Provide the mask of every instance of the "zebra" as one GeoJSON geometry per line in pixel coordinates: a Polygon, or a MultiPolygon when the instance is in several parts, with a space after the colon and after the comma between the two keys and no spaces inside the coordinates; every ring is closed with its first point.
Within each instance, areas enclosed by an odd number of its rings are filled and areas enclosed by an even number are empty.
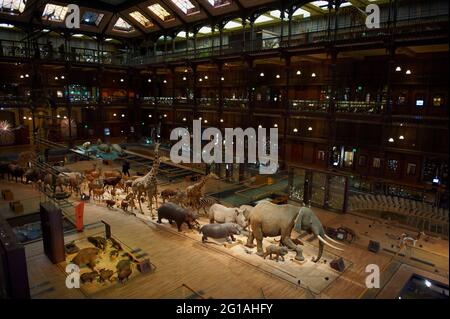
{"type": "Polygon", "coordinates": [[[198,211],[200,212],[201,209],[203,209],[205,215],[207,215],[208,214],[207,209],[208,207],[208,209],[214,204],[218,203],[218,200],[214,199],[216,198],[208,197],[201,197],[199,203],[198,211]]]}

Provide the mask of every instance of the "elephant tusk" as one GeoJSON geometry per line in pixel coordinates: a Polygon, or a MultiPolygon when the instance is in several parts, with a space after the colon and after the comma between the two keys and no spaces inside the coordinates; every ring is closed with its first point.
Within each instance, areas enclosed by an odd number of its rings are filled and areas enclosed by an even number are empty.
{"type": "Polygon", "coordinates": [[[326,234],[323,235],[327,238],[325,239],[327,239],[332,242],[336,244],[343,245],[345,244],[336,241],[330,237],[326,234]]]}
{"type": "Polygon", "coordinates": [[[325,244],[333,248],[334,249],[341,251],[345,251],[343,249],[336,247],[332,245],[326,241],[319,235],[318,234],[318,239],[325,244]]]}

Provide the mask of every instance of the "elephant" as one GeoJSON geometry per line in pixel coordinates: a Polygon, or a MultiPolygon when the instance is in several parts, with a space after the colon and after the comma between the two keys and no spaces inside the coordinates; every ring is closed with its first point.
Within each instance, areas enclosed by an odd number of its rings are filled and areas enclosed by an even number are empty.
{"type": "Polygon", "coordinates": [[[290,204],[282,205],[277,205],[267,201],[263,201],[253,208],[249,218],[249,222],[252,230],[248,237],[246,247],[254,248],[253,242],[256,237],[257,245],[257,255],[264,256],[264,252],[262,242],[264,237],[272,237],[281,236],[281,244],[297,252],[295,259],[302,261],[304,260],[302,249],[294,244],[290,236],[293,228],[299,233],[303,230],[314,234],[315,237],[319,239],[319,250],[317,258],[312,259],[313,262],[318,262],[322,256],[324,244],[341,251],[344,250],[334,246],[327,242],[324,237],[328,238],[331,242],[338,243],[326,235],[323,227],[320,221],[311,209],[306,207],[298,207],[290,204]]]}

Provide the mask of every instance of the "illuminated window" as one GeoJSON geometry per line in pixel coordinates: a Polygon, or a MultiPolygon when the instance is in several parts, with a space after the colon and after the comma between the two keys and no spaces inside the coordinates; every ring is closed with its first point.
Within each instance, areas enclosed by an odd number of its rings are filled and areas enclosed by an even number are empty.
{"type": "Polygon", "coordinates": [[[104,14],[90,11],[86,11],[83,16],[82,19],[81,23],[86,25],[97,26],[99,25],[104,16],[104,14]]]}
{"type": "Polygon", "coordinates": [[[173,19],[173,18],[169,12],[163,7],[159,4],[156,3],[148,7],[151,11],[163,21],[167,21],[173,19]]]}
{"type": "Polygon", "coordinates": [[[266,22],[273,21],[273,19],[265,15],[260,15],[254,22],[255,24],[262,23],[266,22]]]}
{"type": "Polygon", "coordinates": [[[42,18],[46,20],[59,22],[64,21],[65,17],[67,13],[68,9],[67,7],[53,4],[47,4],[42,15],[42,18]]]}
{"type": "Polygon", "coordinates": [[[171,0],[179,9],[187,15],[192,14],[199,12],[199,11],[196,7],[191,1],[187,0],[171,0]]]}
{"type": "Polygon", "coordinates": [[[229,20],[229,22],[225,24],[224,29],[232,29],[242,27],[242,24],[231,20],[230,22],[229,20]]]}
{"type": "Polygon", "coordinates": [[[114,30],[119,31],[130,32],[134,31],[134,28],[127,22],[121,18],[118,18],[118,19],[115,24],[113,28],[114,30]]]}
{"type": "Polygon", "coordinates": [[[23,12],[25,8],[26,1],[22,0],[0,0],[1,6],[0,12],[11,14],[19,14],[23,12]]]}
{"type": "Polygon", "coordinates": [[[140,12],[138,11],[133,11],[135,12],[131,12],[130,15],[132,17],[141,24],[147,28],[149,28],[153,26],[153,23],[140,12]]]}
{"type": "Polygon", "coordinates": [[[215,7],[215,8],[223,6],[230,4],[230,0],[208,0],[208,2],[209,2],[211,6],[215,7]]]}

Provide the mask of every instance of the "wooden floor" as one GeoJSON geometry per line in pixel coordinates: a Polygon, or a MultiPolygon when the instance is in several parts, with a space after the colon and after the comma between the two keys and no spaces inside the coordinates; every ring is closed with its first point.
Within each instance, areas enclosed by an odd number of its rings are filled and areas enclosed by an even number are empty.
{"type": "MultiPolygon", "coordinates": [[[[156,271],[149,274],[138,276],[124,284],[116,284],[93,295],[86,294],[83,290],[66,288],[64,270],[61,266],[51,264],[44,254],[41,241],[26,245],[26,251],[31,292],[32,298],[179,298],[188,297],[192,291],[204,298],[395,298],[396,291],[401,288],[408,275],[419,272],[444,283],[448,284],[448,241],[435,239],[431,242],[423,242],[421,247],[417,247],[407,256],[395,256],[386,250],[376,254],[367,251],[367,244],[370,239],[380,241],[383,247],[390,247],[396,243],[385,234],[400,234],[405,231],[395,225],[376,223],[372,220],[348,214],[342,215],[314,208],[323,224],[335,227],[343,225],[354,229],[358,236],[356,242],[345,246],[345,251],[340,255],[351,265],[337,278],[318,293],[287,281],[214,249],[209,249],[200,243],[198,239],[178,234],[124,213],[120,209],[108,210],[103,203],[91,203],[86,205],[85,214],[86,230],[82,233],[73,233],[65,237],[66,242],[103,232],[102,220],[111,224],[113,235],[132,249],[138,249],[147,253],[151,261],[156,267],[156,271]],[[365,287],[366,269],[367,264],[378,264],[382,273],[382,286],[386,285],[387,293],[382,288],[370,291],[365,287]],[[411,255],[420,260],[426,260],[434,266],[411,259],[411,255]]],[[[0,181],[0,188],[13,188],[17,196],[34,197],[36,193],[24,190],[31,189],[31,185],[22,185],[0,181]]],[[[14,215],[9,211],[7,203],[0,201],[0,212],[6,219],[14,215]]],[[[184,187],[185,184],[171,184],[164,187],[184,187]]],[[[213,181],[209,187],[222,188],[213,181]]]]}

